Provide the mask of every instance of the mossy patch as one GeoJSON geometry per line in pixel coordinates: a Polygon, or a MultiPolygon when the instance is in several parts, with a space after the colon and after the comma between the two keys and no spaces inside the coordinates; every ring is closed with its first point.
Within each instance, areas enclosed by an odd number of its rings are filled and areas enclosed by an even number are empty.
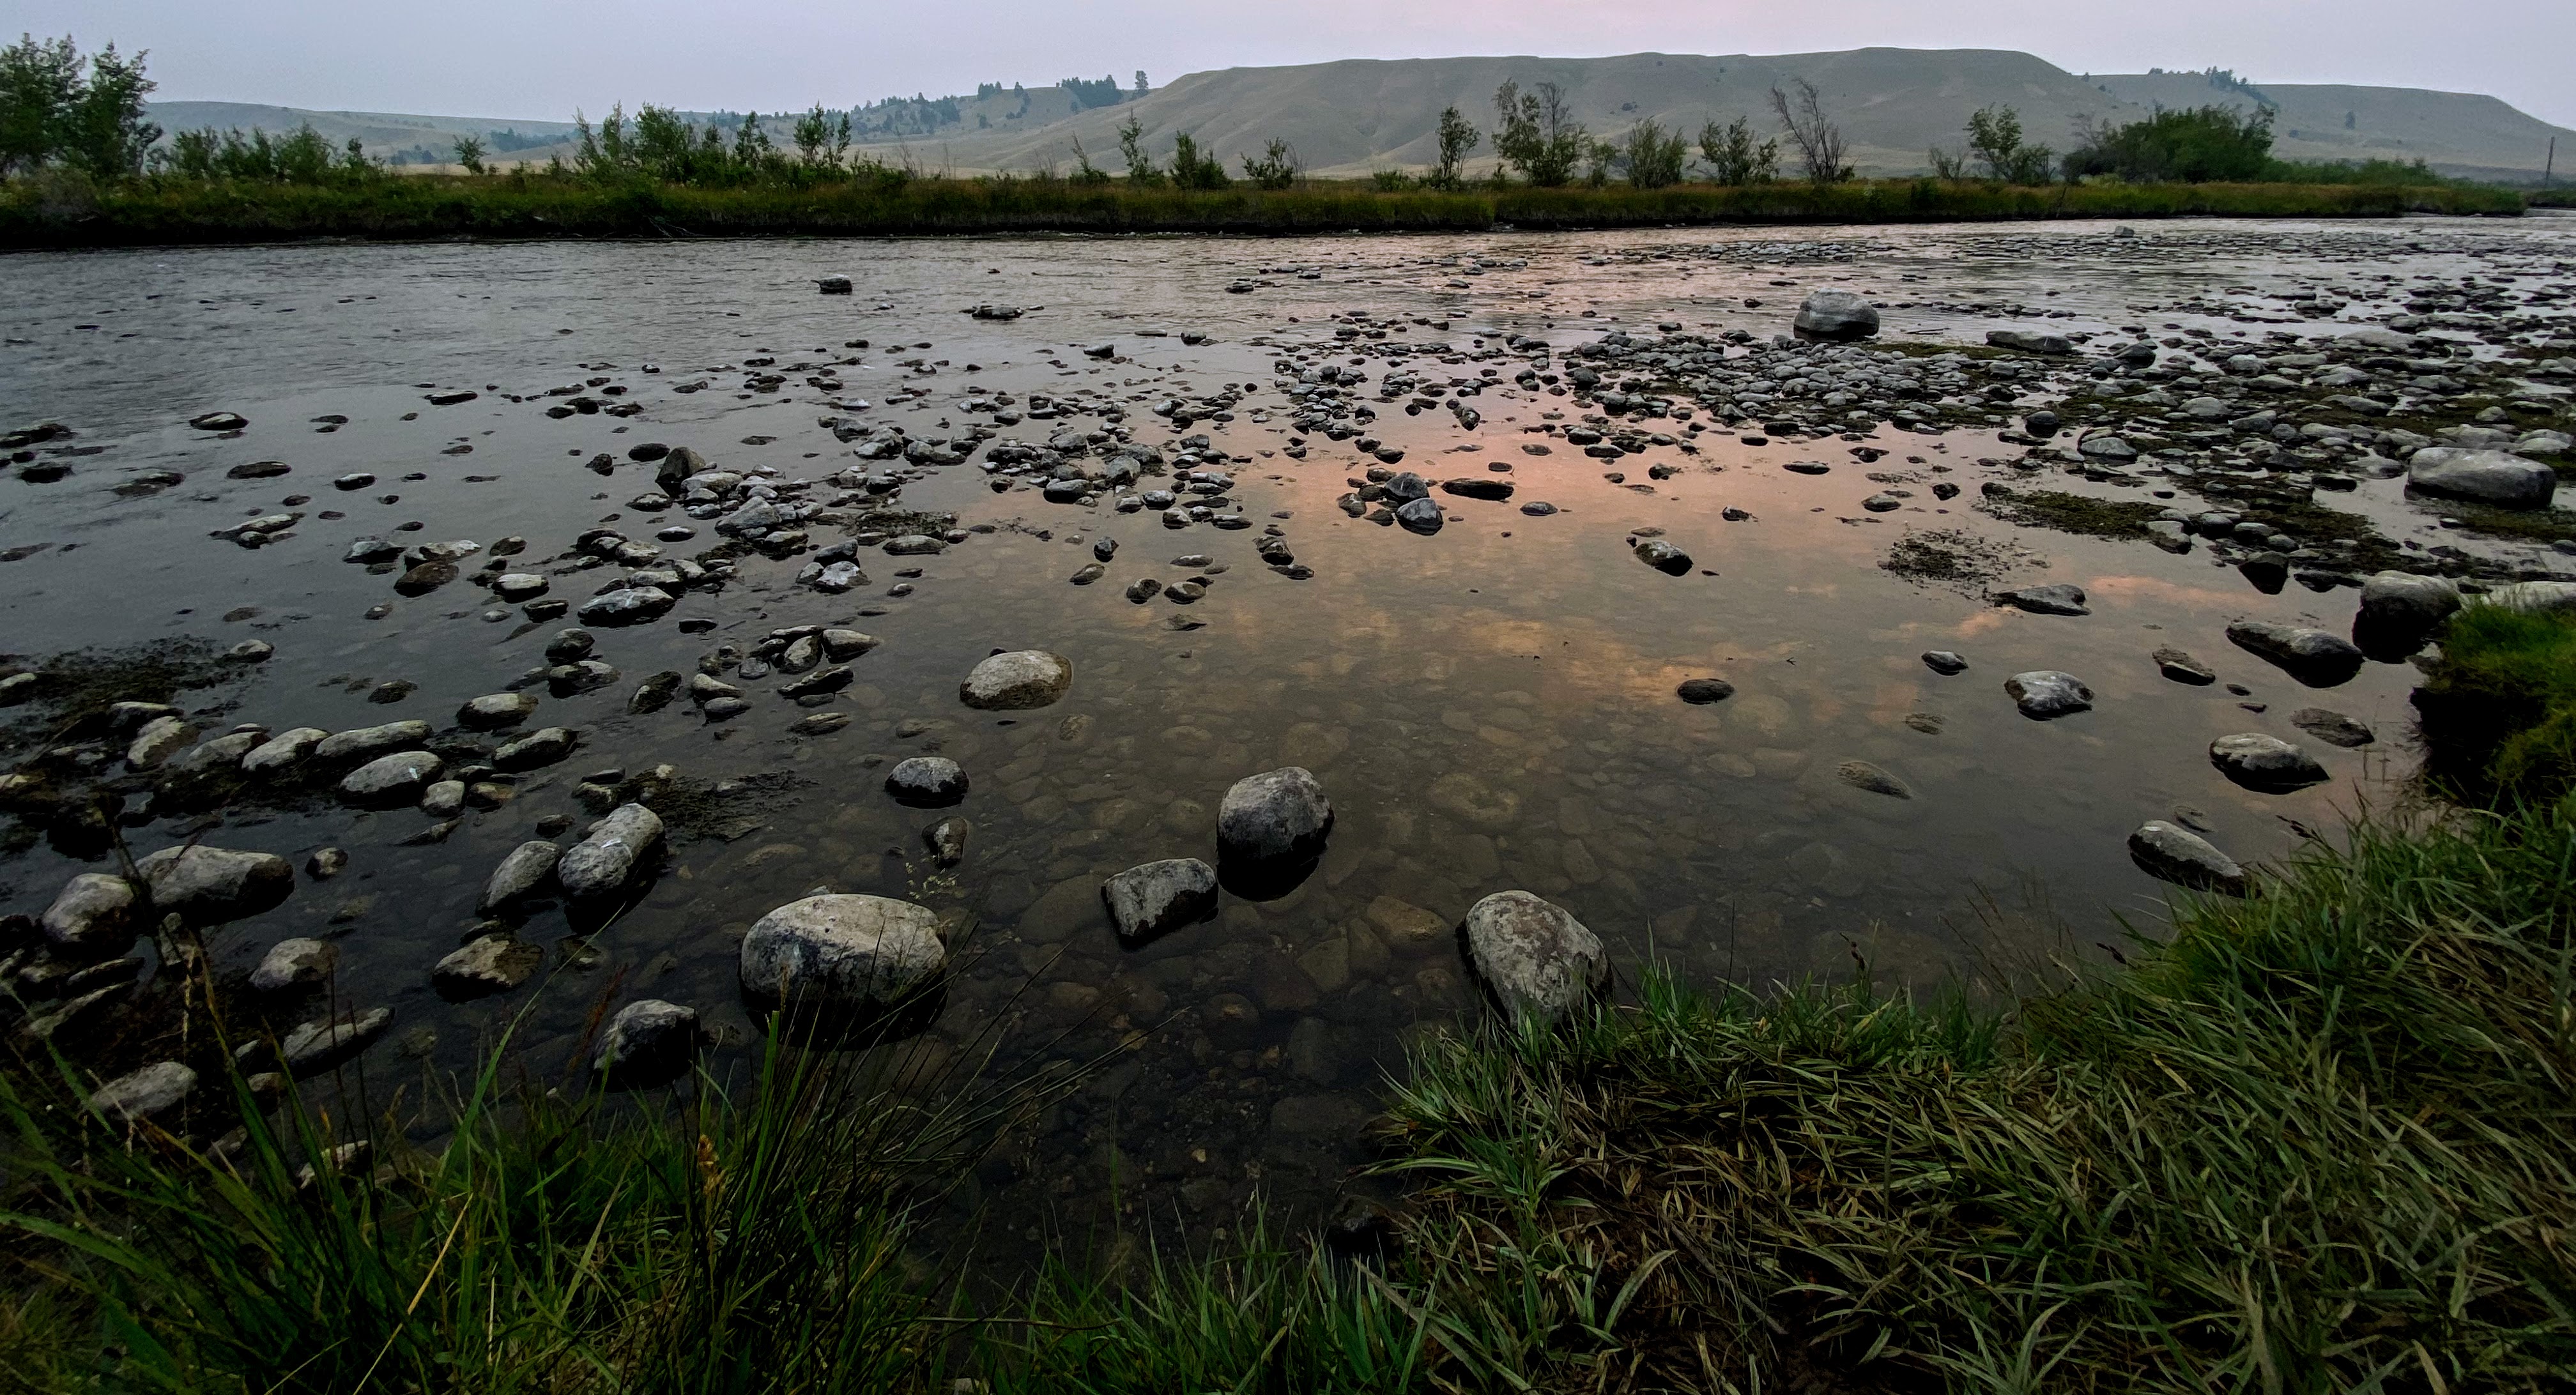
{"type": "Polygon", "coordinates": [[[183,636],[127,646],[74,650],[34,662],[0,663],[0,672],[32,670],[39,676],[33,699],[9,714],[8,728],[0,728],[0,748],[15,744],[34,727],[49,731],[75,729],[101,716],[116,702],[172,703],[184,692],[212,687],[239,676],[242,666],[228,661],[214,643],[203,639],[183,636]]]}
{"type": "Polygon", "coordinates": [[[2029,491],[1990,491],[1978,507],[1992,516],[2017,525],[2086,536],[2138,539],[2146,536],[2145,524],[2161,516],[2164,505],[2130,500],[2111,500],[2060,491],[2033,490],[2029,491]]]}
{"type": "Polygon", "coordinates": [[[648,791],[639,786],[631,793],[621,788],[621,797],[639,797],[661,818],[670,834],[679,839],[715,839],[729,843],[767,825],[780,811],[792,805],[799,792],[817,782],[785,772],[767,772],[710,783],[686,778],[676,779],[648,791]]]}
{"type": "Polygon", "coordinates": [[[2037,555],[2006,541],[1982,537],[1958,528],[1908,533],[1897,541],[1879,564],[1882,569],[1917,583],[1943,586],[1970,595],[1980,594],[1985,585],[2019,568],[2037,563],[2037,555]]]}
{"type": "MultiPolygon", "coordinates": [[[[2485,536],[2537,543],[2576,540],[2576,512],[2554,508],[2534,511],[2509,510],[2464,501],[2444,500],[2438,507],[2439,515],[2457,520],[2465,531],[2485,536]]],[[[2558,467],[2563,475],[2569,467],[2562,465],[2558,467]]]]}

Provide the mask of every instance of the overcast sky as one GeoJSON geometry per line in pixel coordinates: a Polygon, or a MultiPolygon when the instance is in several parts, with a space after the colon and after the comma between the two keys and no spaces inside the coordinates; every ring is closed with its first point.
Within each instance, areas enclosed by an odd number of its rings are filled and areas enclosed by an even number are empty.
{"type": "Polygon", "coordinates": [[[972,90],[979,81],[1044,83],[1146,69],[1158,85],[1187,71],[1368,57],[1428,57],[1476,54],[1785,53],[1875,45],[2023,49],[2077,73],[2222,66],[2252,81],[2368,83],[2490,93],[2557,124],[2576,126],[2576,87],[2565,76],[2576,38],[2576,0],[2159,0],[2149,4],[2016,0],[1609,0],[911,0],[449,0],[400,5],[354,0],[7,0],[0,27],[149,49],[161,99],[232,100],[318,108],[554,119],[647,100],[691,109],[780,109],[972,90]]]}

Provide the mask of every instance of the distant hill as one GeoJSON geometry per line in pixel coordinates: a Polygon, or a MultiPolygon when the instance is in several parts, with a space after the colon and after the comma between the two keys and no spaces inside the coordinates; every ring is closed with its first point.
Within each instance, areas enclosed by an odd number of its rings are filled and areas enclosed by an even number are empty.
{"type": "MultiPolygon", "coordinates": [[[[1704,56],[1645,53],[1593,59],[1502,57],[1350,61],[1192,73],[1146,95],[1090,107],[1065,87],[987,87],[973,97],[886,100],[855,111],[868,154],[956,172],[1070,170],[1077,142],[1098,166],[1118,168],[1117,127],[1132,117],[1144,124],[1147,148],[1160,158],[1185,131],[1233,165],[1274,138],[1289,141],[1313,173],[1337,177],[1432,164],[1438,112],[1453,104],[1486,129],[1501,82],[1561,84],[1577,121],[1612,138],[1647,118],[1695,136],[1703,123],[1745,117],[1765,136],[1778,129],[1766,96],[1772,86],[1813,81],[1850,143],[1848,157],[1864,175],[1903,175],[1927,169],[1927,146],[1958,149],[1969,113],[1996,103],[2016,108],[2029,140],[2065,149],[2081,120],[2130,121],[2161,107],[2268,104],[2276,109],[2276,152],[2293,159],[2423,159],[2440,171],[2524,180],[2539,175],[2552,135],[2576,167],[2576,132],[2544,123],[2493,97],[2382,87],[2249,84],[2221,71],[2077,76],[2032,55],[2010,51],[1873,48],[1815,54],[1704,56]]],[[[152,117],[171,130],[204,126],[289,130],[305,119],[336,145],[355,135],[370,155],[449,159],[457,135],[481,135],[498,161],[569,155],[570,122],[395,115],[188,102],[155,104],[152,117]],[[517,142],[551,141],[503,151],[495,136],[506,131],[517,142]]],[[[1489,140],[1470,165],[1480,173],[1494,166],[1489,140]]],[[[786,123],[771,117],[763,125],[783,141],[786,123]]]]}

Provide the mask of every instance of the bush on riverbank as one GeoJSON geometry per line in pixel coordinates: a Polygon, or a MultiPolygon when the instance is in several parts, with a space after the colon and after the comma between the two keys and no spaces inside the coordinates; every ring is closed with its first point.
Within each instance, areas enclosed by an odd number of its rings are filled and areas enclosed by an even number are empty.
{"type": "Polygon", "coordinates": [[[2576,616],[2475,604],[2452,616],[2441,633],[2441,655],[2413,699],[2422,719],[2428,775],[2448,794],[2479,805],[2551,803],[2576,790],[2576,616]]]}
{"type": "Polygon", "coordinates": [[[2405,213],[2510,214],[2523,206],[2511,191],[2456,186],[2211,184],[2011,186],[1927,179],[1768,185],[1380,191],[1365,182],[1207,191],[1025,178],[943,179],[852,178],[805,187],[701,187],[645,181],[603,182],[523,173],[497,176],[419,176],[328,186],[160,178],[97,186],[68,177],[0,185],[0,246],[17,248],[271,241],[321,237],[402,239],[465,235],[498,238],[886,235],[1007,232],[1298,234],[1343,231],[1484,231],[1499,224],[1540,229],[1731,223],[1845,223],[2170,216],[2373,217],[2405,213]]]}
{"type": "Polygon", "coordinates": [[[1575,1387],[2144,1390],[2545,1389],[2575,1366],[2576,1040],[2576,824],[2556,809],[2363,823],[2266,876],[2251,899],[2185,901],[2164,944],[2140,941],[2123,967],[2033,993],[2006,1015],[1849,987],[1703,998],[1650,974],[1638,1002],[1556,1032],[1453,1032],[1422,1048],[1389,1098],[1390,1175],[1418,1185],[1380,1268],[1251,1235],[1224,1257],[1136,1257],[1102,1277],[1059,1267],[976,1319],[962,1295],[909,1262],[904,1239],[974,1111],[910,1108],[830,1071],[790,1068],[750,1099],[628,1121],[543,1096],[501,1101],[485,1079],[448,1142],[423,1158],[383,1151],[306,1183],[295,1168],[341,1135],[256,1133],[237,1162],[65,1129],[18,1094],[11,1170],[21,1266],[0,1321],[0,1367],[31,1386],[252,1390],[933,1389],[963,1371],[1000,1390],[1410,1390],[1575,1387]]]}

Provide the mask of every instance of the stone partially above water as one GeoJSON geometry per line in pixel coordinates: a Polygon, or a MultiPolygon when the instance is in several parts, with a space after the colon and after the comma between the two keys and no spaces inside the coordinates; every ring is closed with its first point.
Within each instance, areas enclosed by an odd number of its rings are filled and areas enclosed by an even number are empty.
{"type": "Polygon", "coordinates": [[[799,1010],[858,1011],[891,1007],[935,980],[947,963],[935,913],[915,903],[868,895],[838,894],[808,897],[774,909],[755,922],[739,948],[739,980],[746,995],[799,1010]]]}
{"type": "Polygon", "coordinates": [[[1734,694],[1735,687],[1725,680],[1711,677],[1684,680],[1676,689],[1677,696],[1686,703],[1694,705],[1708,705],[1722,701],[1734,694]]]}
{"type": "Polygon", "coordinates": [[[2126,844],[2134,862],[2151,876],[2193,889],[2214,891],[2233,896],[2246,895],[2246,878],[2241,866],[2199,835],[2171,822],[2150,821],[2131,834],[2126,844]]]}
{"type": "Polygon", "coordinates": [[[122,877],[101,873],[81,873],[69,879],[39,919],[40,928],[54,945],[80,955],[104,957],[119,952],[132,943],[137,932],[134,888],[122,877]]]}
{"type": "Polygon", "coordinates": [[[2407,482],[2411,490],[2511,509],[2543,509],[2550,505],[2557,482],[2555,470],[2549,465],[2503,450],[2435,446],[2419,449],[2409,458],[2407,482]]]}
{"type": "Polygon", "coordinates": [[[1793,321],[1793,332],[1798,339],[1831,342],[1851,342],[1877,335],[1880,327],[1880,314],[1863,294],[1841,289],[1820,289],[1809,294],[1802,303],[1793,321]]]}
{"type": "Polygon", "coordinates": [[[2073,675],[2060,671],[2032,671],[2014,675],[2003,686],[2025,716],[2038,720],[2048,720],[2091,709],[2093,692],[2073,675]]]}
{"type": "Polygon", "coordinates": [[[2211,762],[2232,781],[2245,788],[2268,793],[2285,793],[2329,780],[2329,774],[2305,749],[2262,733],[2242,733],[2219,738],[2210,745],[2211,762]]]}
{"type": "Polygon", "coordinates": [[[1600,939],[1566,910],[1526,891],[1512,890],[1487,895],[1472,907],[1465,920],[1467,950],[1472,966],[1507,1015],[1527,1013],[1551,1023],[1601,990],[1609,979],[1609,961],[1600,939]]]}
{"type": "Polygon", "coordinates": [[[1221,857],[1255,867],[1308,863],[1321,856],[1334,820],[1333,808],[1310,771],[1293,765],[1247,777],[1230,786],[1219,807],[1218,838],[1221,857]]]}
{"type": "Polygon", "coordinates": [[[659,817],[641,804],[630,803],[619,806],[589,829],[584,838],[562,854],[556,865],[556,877],[566,894],[578,899],[610,895],[624,888],[663,841],[663,824],[659,817]]]}
{"type": "Polygon", "coordinates": [[[611,627],[627,626],[646,623],[668,612],[676,603],[676,597],[656,586],[620,588],[584,601],[575,614],[584,624],[611,627]]]}
{"type": "Polygon", "coordinates": [[[613,1089],[665,1084],[686,1071],[707,1037],[693,1008],[656,999],[643,999],[624,1006],[611,1019],[604,1030],[592,1064],[613,1089]]]}
{"type": "Polygon", "coordinates": [[[2215,682],[2217,677],[2216,671],[2183,650],[2171,647],[2162,647],[2153,651],[2151,658],[2165,678],[2194,686],[2206,686],[2215,682]]]}
{"type": "Polygon", "coordinates": [[[1934,672],[1947,676],[1955,675],[1966,670],[1969,665],[1963,657],[1953,651],[1927,651],[1920,656],[1923,663],[1934,672]]]}
{"type": "Polygon", "coordinates": [[[2332,687],[2352,679],[2365,661],[2363,652],[2349,641],[2323,630],[2256,621],[2238,621],[2227,626],[2227,638],[2234,644],[2280,667],[2297,681],[2311,687],[2332,687]]]}
{"type": "MultiPolygon", "coordinates": [[[[379,755],[416,747],[432,736],[432,728],[427,721],[409,720],[344,731],[328,736],[316,743],[312,751],[313,758],[333,764],[371,759],[379,755]]],[[[245,761],[258,758],[258,751],[245,761]]]]}
{"type": "Polygon", "coordinates": [[[299,937],[280,941],[269,949],[249,977],[249,986],[257,992],[273,994],[302,989],[326,981],[339,960],[337,947],[329,941],[299,937]]]}
{"type": "Polygon", "coordinates": [[[2085,616],[2090,614],[2085,591],[2079,586],[2061,583],[2000,592],[1994,597],[1997,601],[2031,613],[2061,616],[2085,616]]]}
{"type": "Polygon", "coordinates": [[[180,914],[187,923],[199,926],[220,924],[265,912],[286,900],[294,888],[293,868],[285,859],[271,854],[196,845],[162,849],[141,859],[135,866],[145,881],[156,912],[180,914]]]}
{"type": "Polygon", "coordinates": [[[120,1125],[165,1117],[184,1103],[199,1081],[197,1071],[177,1061],[156,1062],[105,1083],[89,1097],[89,1108],[120,1125]]]}
{"type": "Polygon", "coordinates": [[[440,757],[428,751],[405,751],[376,758],[344,777],[339,786],[342,796],[363,803],[391,804],[411,802],[419,797],[421,790],[442,771],[444,764],[440,757]]]}
{"type": "Polygon", "coordinates": [[[2299,709],[2290,715],[2290,722],[2314,738],[2339,747],[2354,748],[2372,744],[2376,741],[2375,731],[2367,724],[2345,714],[2326,709],[2310,707],[2299,709]]]}
{"type": "Polygon", "coordinates": [[[489,877],[478,901],[477,913],[488,916],[504,911],[537,892],[551,881],[563,849],[552,841],[532,840],[522,843],[503,859],[489,877]]]}
{"type": "Polygon", "coordinates": [[[469,999],[512,990],[526,983],[543,961],[541,948],[507,935],[486,935],[473,940],[439,960],[432,970],[432,983],[441,996],[453,1000],[469,999]]]}
{"type": "Polygon", "coordinates": [[[1181,927],[1213,917],[1218,905],[1218,880],[1215,870],[1203,861],[1184,858],[1146,863],[1106,878],[1101,887],[1102,900],[1122,943],[1139,946],[1181,927]]]}
{"type": "Polygon", "coordinates": [[[960,802],[969,790],[969,779],[956,761],[942,757],[912,757],[897,763],[884,781],[886,789],[900,803],[915,807],[942,807],[960,802]]]}
{"type": "Polygon", "coordinates": [[[984,710],[1023,710],[1049,706],[1063,697],[1073,680],[1072,662],[1048,651],[1025,650],[995,654],[979,662],[960,686],[960,698],[968,707],[984,710]]]}
{"type": "Polygon", "coordinates": [[[1638,543],[1633,550],[1637,559],[1668,575],[1677,576],[1687,575],[1693,567],[1693,558],[1681,549],[1663,539],[1648,539],[1638,543]]]}

